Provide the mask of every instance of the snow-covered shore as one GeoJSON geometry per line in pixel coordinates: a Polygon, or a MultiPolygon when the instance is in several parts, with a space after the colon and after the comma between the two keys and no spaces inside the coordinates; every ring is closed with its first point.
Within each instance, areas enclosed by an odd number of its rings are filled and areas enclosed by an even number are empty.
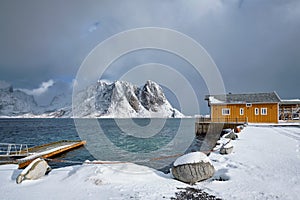
{"type": "Polygon", "coordinates": [[[197,184],[197,187],[204,188],[225,199],[299,199],[300,195],[300,127],[274,127],[266,124],[262,126],[258,125],[252,125],[245,128],[239,136],[238,140],[232,141],[234,148],[233,153],[229,155],[223,156],[217,153],[213,153],[210,157],[217,171],[214,177],[224,179],[228,181],[208,181],[197,184]]]}
{"type": "MultiPolygon", "coordinates": [[[[194,187],[203,189],[207,192],[223,199],[299,199],[300,193],[300,127],[284,127],[260,126],[252,125],[247,127],[239,134],[239,138],[232,142],[234,148],[232,154],[226,155],[221,155],[218,153],[212,153],[209,157],[216,169],[214,177],[208,180],[198,183],[194,187]]],[[[21,184],[17,185],[15,179],[20,172],[15,165],[6,165],[0,166],[0,199],[103,199],[169,199],[175,196],[177,188],[189,187],[189,185],[180,182],[173,179],[170,174],[164,174],[155,170],[150,168],[129,163],[106,165],[95,165],[87,164],[55,169],[39,180],[31,181],[25,181],[21,184]]]]}

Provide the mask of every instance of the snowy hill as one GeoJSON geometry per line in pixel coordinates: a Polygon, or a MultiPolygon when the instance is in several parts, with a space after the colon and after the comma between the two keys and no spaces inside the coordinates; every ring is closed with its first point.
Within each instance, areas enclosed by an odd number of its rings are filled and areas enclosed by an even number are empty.
{"type": "Polygon", "coordinates": [[[110,117],[115,118],[142,117],[181,117],[185,116],[177,110],[173,108],[166,98],[161,87],[156,83],[152,81],[147,81],[145,85],[141,88],[128,82],[122,81],[117,81],[113,83],[108,83],[103,81],[99,81],[96,84],[89,87],[85,90],[79,92],[76,96],[73,108],[74,116],[79,117],[110,117]]]}
{"type": "Polygon", "coordinates": [[[184,117],[184,115],[174,108],[171,105],[165,96],[161,87],[156,83],[152,81],[147,81],[143,87],[139,87],[128,82],[122,81],[117,81],[113,83],[109,83],[102,81],[98,81],[98,82],[90,86],[74,95],[73,112],[72,111],[72,93],[61,93],[53,97],[48,106],[38,106],[34,99],[34,97],[18,90],[14,91],[11,85],[1,81],[0,88],[0,116],[11,117],[47,118],[70,117],[83,117],[88,118],[93,117],[116,118],[131,118],[135,117],[139,118],[146,117],[164,118],[175,117],[184,117]]]}
{"type": "Polygon", "coordinates": [[[27,94],[23,92],[18,90],[14,90],[12,86],[4,81],[0,81],[0,116],[16,116],[28,113],[35,113],[37,109],[37,105],[32,95],[27,95],[27,94]]]}

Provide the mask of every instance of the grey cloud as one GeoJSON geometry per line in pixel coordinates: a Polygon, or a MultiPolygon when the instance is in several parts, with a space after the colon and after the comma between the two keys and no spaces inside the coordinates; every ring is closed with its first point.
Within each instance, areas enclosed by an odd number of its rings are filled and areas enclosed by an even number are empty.
{"type": "MultiPolygon", "coordinates": [[[[284,98],[300,98],[300,92],[297,86],[300,72],[300,0],[239,0],[173,1],[169,0],[137,1],[116,1],[112,0],[100,1],[73,1],[69,0],[63,1],[12,0],[0,2],[0,25],[1,29],[0,38],[0,80],[5,80],[19,87],[30,89],[36,88],[41,83],[50,79],[71,81],[75,76],[78,69],[85,56],[100,42],[118,32],[132,28],[148,26],[156,26],[170,28],[180,31],[190,36],[203,45],[213,58],[222,73],[227,91],[236,92],[269,91],[275,90],[284,98]]],[[[124,70],[117,70],[107,74],[107,78],[119,77],[124,70]]],[[[148,58],[129,58],[125,63],[135,63],[134,59],[141,60],[151,60],[151,53],[148,58]]],[[[187,72],[185,73],[191,80],[197,79],[187,72]]],[[[199,91],[205,91],[205,87],[200,86],[199,91]]],[[[197,87],[197,80],[192,82],[197,87]]],[[[207,107],[204,102],[202,107],[207,107]]]]}
{"type": "Polygon", "coordinates": [[[54,82],[51,78],[50,80],[46,82],[42,82],[42,84],[37,88],[31,90],[27,89],[19,89],[24,92],[25,92],[30,95],[39,96],[44,95],[42,94],[46,93],[49,88],[49,87],[53,86],[54,82]]]}

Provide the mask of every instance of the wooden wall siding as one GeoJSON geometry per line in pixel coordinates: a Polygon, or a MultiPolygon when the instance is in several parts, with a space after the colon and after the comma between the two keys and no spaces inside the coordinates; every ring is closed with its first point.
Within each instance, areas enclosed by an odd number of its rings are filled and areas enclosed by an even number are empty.
{"type": "Polygon", "coordinates": [[[216,119],[222,119],[227,120],[225,119],[230,119],[231,121],[237,118],[243,119],[248,118],[248,122],[253,123],[278,123],[278,104],[276,103],[269,104],[254,104],[253,103],[251,107],[246,107],[246,104],[238,104],[218,105],[211,105],[211,117],[213,120],[216,119]],[[222,109],[224,108],[229,108],[230,110],[230,115],[222,115],[222,109]],[[267,115],[262,115],[261,112],[261,108],[267,108],[267,115]],[[240,115],[240,108],[244,108],[244,115],[240,115]],[[255,108],[259,108],[259,114],[255,116],[255,108]]]}

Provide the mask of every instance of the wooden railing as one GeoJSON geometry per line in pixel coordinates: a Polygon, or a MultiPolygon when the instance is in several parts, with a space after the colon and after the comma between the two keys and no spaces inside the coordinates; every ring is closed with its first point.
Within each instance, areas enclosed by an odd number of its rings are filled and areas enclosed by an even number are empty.
{"type": "Polygon", "coordinates": [[[28,145],[26,144],[18,144],[4,143],[0,143],[0,157],[4,157],[19,156],[28,156],[29,152],[28,151],[28,145]]]}

